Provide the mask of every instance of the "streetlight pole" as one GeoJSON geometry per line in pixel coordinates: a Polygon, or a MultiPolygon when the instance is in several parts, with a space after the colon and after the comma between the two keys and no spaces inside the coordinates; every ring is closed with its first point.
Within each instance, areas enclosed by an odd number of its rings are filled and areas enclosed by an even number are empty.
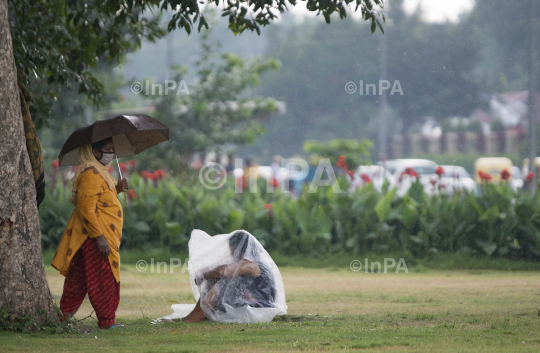
{"type": "MultiPolygon", "coordinates": [[[[538,175],[534,163],[536,156],[536,121],[537,117],[536,80],[536,8],[535,4],[536,0],[528,0],[528,10],[529,14],[528,18],[529,44],[528,52],[529,70],[529,93],[528,97],[529,129],[529,170],[535,174],[534,181],[538,175]]],[[[536,187],[535,183],[533,181],[530,186],[530,191],[534,194],[536,187]]]]}
{"type": "MultiPolygon", "coordinates": [[[[386,160],[388,156],[388,144],[387,121],[387,116],[388,112],[387,107],[387,99],[386,90],[382,90],[380,98],[379,115],[380,115],[379,120],[379,140],[379,151],[381,160],[386,160]]],[[[387,34],[382,34],[380,42],[380,80],[387,80],[387,34]]]]}

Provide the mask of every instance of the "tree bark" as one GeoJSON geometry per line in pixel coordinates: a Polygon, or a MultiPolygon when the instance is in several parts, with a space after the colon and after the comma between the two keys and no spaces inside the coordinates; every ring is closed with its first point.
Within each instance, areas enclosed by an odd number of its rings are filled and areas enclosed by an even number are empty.
{"type": "Polygon", "coordinates": [[[52,314],[51,319],[56,316],[46,277],[42,255],[40,225],[33,174],[26,146],[13,50],[8,17],[8,7],[7,0],[0,0],[0,170],[0,309],[4,309],[16,316],[27,314],[33,315],[43,309],[52,314]]]}

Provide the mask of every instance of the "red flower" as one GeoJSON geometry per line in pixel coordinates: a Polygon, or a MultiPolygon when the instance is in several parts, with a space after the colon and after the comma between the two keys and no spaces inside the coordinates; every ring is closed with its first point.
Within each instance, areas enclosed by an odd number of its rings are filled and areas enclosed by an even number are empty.
{"type": "Polygon", "coordinates": [[[534,179],[534,174],[532,171],[528,173],[526,179],[529,183],[530,182],[534,179]]]}
{"type": "Polygon", "coordinates": [[[119,165],[120,170],[124,173],[127,171],[128,171],[128,167],[122,162],[120,162],[119,165]]]}
{"type": "Polygon", "coordinates": [[[342,168],[346,173],[349,167],[347,163],[346,162],[345,156],[341,155],[339,158],[338,163],[337,161],[336,166],[342,168]]]}
{"type": "Polygon", "coordinates": [[[505,181],[509,180],[509,179],[511,176],[510,172],[506,169],[504,169],[501,173],[501,179],[505,181]]]}
{"type": "Polygon", "coordinates": [[[237,177],[235,181],[236,186],[242,190],[243,191],[246,187],[247,189],[248,184],[247,179],[244,177],[237,177]]]}
{"type": "Polygon", "coordinates": [[[481,178],[482,181],[491,181],[492,179],[491,175],[488,173],[484,173],[483,171],[479,171],[478,173],[480,178],[481,178]]]}
{"type": "Polygon", "coordinates": [[[409,167],[404,171],[402,172],[400,176],[399,181],[401,181],[403,176],[406,175],[410,176],[411,177],[417,178],[418,176],[416,172],[413,168],[409,167]]]}
{"type": "Polygon", "coordinates": [[[433,178],[430,178],[430,182],[434,187],[437,183],[437,179],[433,178]]]}
{"type": "Polygon", "coordinates": [[[342,167],[342,168],[346,165],[345,156],[341,155],[339,158],[337,163],[336,164],[337,167],[342,167]]]}
{"type": "Polygon", "coordinates": [[[352,170],[346,170],[346,172],[351,178],[355,178],[354,177],[355,172],[352,170]]]}
{"type": "Polygon", "coordinates": [[[272,177],[270,181],[270,185],[274,188],[279,187],[279,182],[274,178],[276,177],[272,177]]]}
{"type": "Polygon", "coordinates": [[[440,166],[436,168],[435,172],[439,177],[440,179],[444,174],[445,172],[443,167],[440,166]]]}
{"type": "Polygon", "coordinates": [[[137,163],[133,160],[129,160],[127,163],[130,167],[134,167],[136,164],[137,163]]]}
{"type": "Polygon", "coordinates": [[[133,200],[137,198],[137,196],[134,190],[133,189],[129,189],[127,193],[128,200],[132,201],[133,200]]]}
{"type": "Polygon", "coordinates": [[[417,178],[417,174],[415,170],[413,168],[409,167],[403,172],[402,171],[402,175],[409,175],[409,176],[417,178]]]}
{"type": "Polygon", "coordinates": [[[157,179],[161,180],[163,178],[165,174],[163,170],[158,170],[154,172],[155,179],[153,180],[157,180],[157,179]]]}
{"type": "Polygon", "coordinates": [[[110,174],[111,173],[115,170],[110,166],[108,166],[108,170],[110,174]]]}
{"type": "Polygon", "coordinates": [[[270,203],[263,205],[263,208],[267,210],[268,215],[272,217],[273,215],[273,205],[270,203]]]}
{"type": "Polygon", "coordinates": [[[59,162],[56,158],[55,160],[53,160],[51,165],[54,170],[55,168],[55,170],[59,168],[59,162]]]}
{"type": "Polygon", "coordinates": [[[360,176],[364,183],[371,183],[372,181],[370,177],[369,176],[369,175],[362,173],[360,176]]]}
{"type": "Polygon", "coordinates": [[[146,182],[148,179],[153,180],[157,179],[156,178],[156,176],[152,173],[147,171],[143,171],[142,170],[141,175],[146,182]]]}

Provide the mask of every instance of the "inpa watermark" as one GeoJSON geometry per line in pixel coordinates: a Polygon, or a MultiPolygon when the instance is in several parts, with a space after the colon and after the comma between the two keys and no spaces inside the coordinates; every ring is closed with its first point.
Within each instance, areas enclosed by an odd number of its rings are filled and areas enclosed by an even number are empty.
{"type": "Polygon", "coordinates": [[[149,80],[146,80],[142,82],[138,81],[131,83],[131,89],[133,93],[138,94],[143,94],[149,96],[157,96],[165,95],[174,94],[178,96],[182,94],[186,95],[190,95],[189,89],[187,84],[185,80],[181,80],[178,84],[175,80],[165,80],[163,85],[160,83],[154,83],[149,80]]]}
{"type": "Polygon", "coordinates": [[[378,85],[374,83],[368,84],[364,84],[364,80],[360,80],[358,85],[354,82],[347,82],[345,85],[345,89],[346,93],[350,94],[354,94],[358,91],[361,96],[365,95],[368,96],[372,95],[377,97],[377,95],[381,96],[387,91],[391,89],[389,95],[392,96],[395,94],[404,95],[402,87],[399,80],[394,80],[393,84],[387,80],[379,80],[378,85]]]}
{"type": "Polygon", "coordinates": [[[168,263],[164,261],[155,261],[153,257],[150,260],[150,264],[145,260],[137,260],[136,267],[139,272],[144,272],[148,270],[152,273],[168,273],[173,274],[176,268],[177,273],[185,273],[188,268],[188,261],[187,257],[182,263],[182,260],[178,258],[170,258],[168,263]]]}
{"type": "MultiPolygon", "coordinates": [[[[307,177],[310,167],[306,160],[299,158],[282,158],[283,165],[287,166],[287,177],[276,181],[276,175],[271,178],[266,178],[266,192],[272,193],[279,188],[283,193],[289,193],[289,181],[302,181],[307,177]]],[[[318,162],[312,179],[309,184],[308,193],[316,193],[319,187],[331,187],[334,193],[343,193],[337,181],[336,173],[330,159],[326,158],[321,158],[318,162]]],[[[222,164],[214,162],[208,162],[199,170],[199,180],[204,187],[211,190],[215,190],[222,187],[230,176],[226,169],[222,164]]],[[[235,179],[235,193],[241,193],[245,192],[254,193],[258,193],[258,176],[244,175],[236,177],[232,175],[235,179]]],[[[243,158],[235,158],[235,170],[242,170],[243,162],[243,158]]]]}
{"type": "Polygon", "coordinates": [[[396,264],[396,259],[390,258],[384,258],[383,263],[379,262],[370,262],[368,258],[364,258],[364,265],[361,260],[354,259],[350,264],[350,269],[354,272],[360,272],[363,268],[365,273],[388,273],[389,270],[394,273],[399,273],[402,271],[405,273],[409,273],[405,260],[401,257],[396,264]]]}

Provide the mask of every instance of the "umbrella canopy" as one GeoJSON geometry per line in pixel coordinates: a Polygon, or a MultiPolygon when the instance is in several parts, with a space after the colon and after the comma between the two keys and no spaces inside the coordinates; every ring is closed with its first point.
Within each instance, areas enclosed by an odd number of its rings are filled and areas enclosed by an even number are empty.
{"type": "Polygon", "coordinates": [[[138,115],[120,115],[109,119],[97,121],[86,127],[78,129],[71,134],[64,144],[59,155],[59,162],[60,166],[78,165],[78,158],[79,148],[92,143],[108,138],[112,137],[117,157],[123,157],[137,154],[151,147],[169,139],[169,128],[157,120],[147,115],[140,114],[138,115]]]}

